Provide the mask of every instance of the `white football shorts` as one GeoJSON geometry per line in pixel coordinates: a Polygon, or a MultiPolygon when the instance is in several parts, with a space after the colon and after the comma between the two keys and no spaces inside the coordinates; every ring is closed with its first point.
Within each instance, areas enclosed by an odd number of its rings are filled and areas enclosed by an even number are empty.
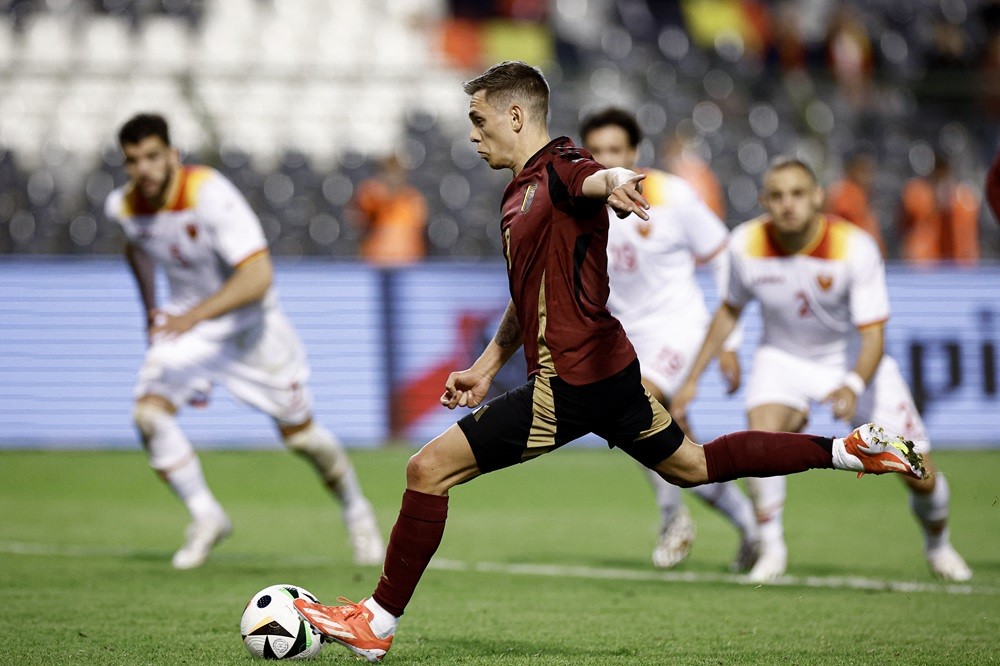
{"type": "Polygon", "coordinates": [[[693,322],[683,323],[676,319],[644,319],[641,324],[632,326],[626,329],[627,335],[637,353],[640,363],[642,377],[649,380],[668,398],[674,395],[683,383],[698,352],[707,329],[708,322],[698,319],[693,322]]]}
{"type": "MultiPolygon", "coordinates": [[[[833,391],[842,386],[847,371],[842,365],[828,365],[801,358],[769,346],[762,346],[755,352],[753,367],[746,389],[746,410],[769,403],[789,406],[808,415],[811,404],[820,402],[833,391]]],[[[852,427],[871,422],[913,441],[918,452],[928,452],[930,447],[923,421],[914,403],[910,389],[902,375],[897,363],[891,356],[884,356],[871,382],[859,399],[852,427]]]]}
{"type": "MultiPolygon", "coordinates": [[[[844,377],[848,372],[840,365],[829,365],[805,359],[769,346],[760,346],[754,355],[753,368],[746,389],[746,407],[748,411],[761,405],[786,405],[809,415],[810,404],[821,402],[834,391],[844,385],[844,377]]],[[[930,451],[930,443],[912,394],[895,359],[884,355],[871,382],[858,399],[858,406],[851,423],[852,427],[871,422],[912,441],[916,450],[922,454],[930,451]]]]}
{"type": "Polygon", "coordinates": [[[269,415],[283,425],[299,425],[311,416],[312,397],[306,385],[310,372],[304,348],[292,325],[280,309],[272,308],[265,315],[261,323],[222,339],[206,336],[198,332],[197,327],[173,339],[154,342],[147,351],[135,389],[136,397],[153,394],[165,398],[180,408],[198,394],[217,384],[224,386],[239,400],[269,415]]]}

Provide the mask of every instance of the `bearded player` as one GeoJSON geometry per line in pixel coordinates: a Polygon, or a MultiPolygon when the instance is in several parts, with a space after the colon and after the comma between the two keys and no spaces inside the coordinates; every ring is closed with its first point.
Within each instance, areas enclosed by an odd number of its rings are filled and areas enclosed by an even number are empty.
{"type": "Polygon", "coordinates": [[[135,390],[134,419],[152,467],[186,506],[191,518],[185,542],[172,558],[173,567],[185,570],[203,565],[213,547],[229,535],[232,523],[206,483],[196,452],[177,424],[176,415],[180,407],[207,394],[213,384],[222,384],[239,400],[271,416],[285,445],[311,462],[332,494],[340,501],[356,564],[380,565],[385,551],[372,508],[363,494],[352,465],[338,440],[312,417],[312,398],[306,384],[310,371],[300,339],[281,310],[272,287],[272,264],[259,220],[238,190],[224,176],[205,166],[181,165],[178,151],[171,146],[167,121],[157,114],[140,114],[127,121],[118,132],[129,182],[107,196],[106,215],[120,224],[127,238],[126,255],[137,282],[146,317],[149,344],[135,390]],[[156,299],[155,276],[157,265],[165,271],[169,286],[169,300],[161,307],[156,299]]]}
{"type": "MultiPolygon", "coordinates": [[[[759,300],[764,328],[746,393],[749,428],[797,433],[806,427],[812,403],[830,403],[834,416],[855,425],[871,421],[914,442],[932,472],[927,434],[909,389],[894,359],[883,353],[885,325],[890,315],[884,267],[878,246],[871,236],[847,221],[821,213],[824,194],[811,167],[796,158],[775,158],[764,176],[760,201],[767,214],[735,228],[729,241],[730,271],[726,298],[717,311],[690,374],[671,405],[676,413],[683,413],[696,392],[696,382],[717,349],[732,330],[747,302],[759,300]],[[849,364],[848,345],[855,332],[861,345],[853,364],[849,364]]],[[[925,555],[933,575],[949,581],[966,581],[973,573],[950,542],[948,527],[950,492],[945,476],[933,472],[925,478],[905,478],[912,510],[923,532],[925,555]]],[[[757,582],[773,581],[785,573],[788,553],[783,534],[783,511],[787,484],[782,477],[747,479],[759,519],[761,551],[748,577],[757,582]]]]}

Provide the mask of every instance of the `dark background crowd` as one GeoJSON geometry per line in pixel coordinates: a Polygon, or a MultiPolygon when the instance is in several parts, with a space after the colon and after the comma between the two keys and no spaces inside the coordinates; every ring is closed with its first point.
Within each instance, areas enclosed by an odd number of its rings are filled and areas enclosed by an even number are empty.
{"type": "Polygon", "coordinates": [[[125,179],[114,129],[134,110],[156,110],[169,117],[186,160],[214,165],[242,189],[260,216],[275,255],[361,258],[385,265],[404,264],[430,257],[496,258],[499,254],[496,202],[507,178],[484,167],[469,144],[462,80],[500,59],[524,59],[543,68],[553,88],[553,132],[575,136],[582,115],[612,104],[635,111],[642,127],[641,164],[676,171],[693,182],[731,227],[760,213],[756,187],[770,157],[793,152],[810,161],[829,187],[828,207],[877,234],[888,258],[917,262],[952,261],[968,264],[1000,258],[1000,234],[981,198],[984,176],[1000,137],[1000,0],[873,0],[868,2],[720,0],[496,0],[321,2],[314,0],[0,0],[0,252],[8,254],[106,254],[120,251],[120,233],[102,216],[104,197],[125,179]]]}

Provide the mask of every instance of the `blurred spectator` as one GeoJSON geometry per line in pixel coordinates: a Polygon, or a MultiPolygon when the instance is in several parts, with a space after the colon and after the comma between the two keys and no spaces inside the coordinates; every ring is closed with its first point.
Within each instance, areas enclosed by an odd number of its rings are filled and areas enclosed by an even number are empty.
{"type": "Polygon", "coordinates": [[[911,262],[922,263],[943,260],[950,260],[965,264],[976,264],[979,258],[978,222],[979,202],[975,190],[966,183],[959,182],[952,172],[948,158],[936,153],[934,167],[927,178],[913,178],[905,186],[902,196],[902,214],[900,222],[900,230],[903,241],[903,257],[911,262]]]}
{"type": "Polygon", "coordinates": [[[879,223],[870,206],[869,196],[875,175],[876,165],[874,156],[868,153],[860,152],[849,157],[845,162],[843,178],[831,186],[828,192],[826,207],[826,211],[843,218],[863,229],[873,236],[877,241],[883,256],[886,256],[886,249],[879,223]]]}
{"type": "Polygon", "coordinates": [[[777,64],[779,71],[783,74],[788,74],[796,72],[804,72],[808,63],[808,51],[802,31],[801,7],[799,3],[791,2],[781,2],[772,11],[772,20],[771,24],[772,34],[771,51],[769,59],[772,65],[777,64]]]}
{"type": "Polygon", "coordinates": [[[724,193],[718,179],[709,166],[694,149],[690,147],[684,138],[672,133],[664,142],[663,149],[662,165],[665,170],[685,180],[697,193],[704,202],[720,219],[725,220],[726,209],[724,193]]]}
{"type": "Polygon", "coordinates": [[[394,154],[382,159],[379,173],[359,185],[354,201],[357,221],[362,233],[360,255],[368,262],[382,266],[397,266],[417,262],[426,255],[425,231],[428,217],[427,204],[422,194],[408,182],[407,171],[394,154]]]}
{"type": "Polygon", "coordinates": [[[836,11],[831,21],[826,44],[828,62],[836,82],[852,106],[857,109],[866,105],[870,99],[870,86],[874,65],[874,54],[868,30],[858,9],[850,5],[842,5],[836,11]]]}
{"type": "Polygon", "coordinates": [[[998,148],[987,176],[985,189],[987,200],[996,221],[1000,223],[1000,148],[998,148]]]}
{"type": "Polygon", "coordinates": [[[985,114],[993,119],[1000,118],[1000,30],[990,34],[980,66],[978,88],[985,114]]]}

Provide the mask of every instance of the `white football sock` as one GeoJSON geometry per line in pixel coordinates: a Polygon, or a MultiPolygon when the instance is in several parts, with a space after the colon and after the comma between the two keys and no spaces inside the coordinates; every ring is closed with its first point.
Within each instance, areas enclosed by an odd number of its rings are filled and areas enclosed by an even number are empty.
{"type": "Polygon", "coordinates": [[[370,625],[376,636],[383,639],[395,634],[398,623],[398,618],[390,613],[379,605],[373,598],[368,598],[362,603],[373,615],[370,625]]]}
{"type": "Polygon", "coordinates": [[[647,468],[643,468],[652,487],[661,516],[661,525],[669,525],[673,520],[683,501],[679,488],[663,479],[657,472],[647,468]]]}
{"type": "Polygon", "coordinates": [[[707,484],[691,488],[690,490],[714,509],[726,516],[731,523],[740,531],[743,536],[751,538],[755,537],[758,531],[755,513],[752,502],[733,482],[707,484]]]}
{"type": "Polygon", "coordinates": [[[342,502],[345,514],[349,514],[355,505],[368,505],[355,472],[346,452],[335,436],[322,426],[314,422],[306,429],[284,439],[285,446],[308,459],[314,466],[332,493],[342,502]]]}
{"type": "Polygon", "coordinates": [[[949,531],[947,527],[947,521],[949,516],[950,496],[950,488],[943,474],[937,473],[934,477],[934,488],[930,493],[922,494],[910,490],[910,506],[918,520],[924,533],[926,551],[932,551],[949,543],[949,531]]]}
{"type": "Polygon", "coordinates": [[[225,516],[225,512],[208,487],[204,477],[198,456],[193,454],[186,462],[170,470],[160,472],[178,497],[183,501],[194,521],[205,519],[217,519],[225,516]]]}
{"type": "Polygon", "coordinates": [[[761,542],[765,547],[770,544],[784,544],[783,531],[783,509],[787,492],[786,481],[784,477],[768,477],[766,478],[747,478],[746,482],[755,510],[761,542]]]}
{"type": "Polygon", "coordinates": [[[158,472],[185,505],[194,520],[224,516],[224,511],[210,490],[205,480],[198,457],[190,443],[181,430],[174,416],[158,408],[147,405],[137,405],[134,414],[136,424],[145,442],[151,467],[158,472]]]}

